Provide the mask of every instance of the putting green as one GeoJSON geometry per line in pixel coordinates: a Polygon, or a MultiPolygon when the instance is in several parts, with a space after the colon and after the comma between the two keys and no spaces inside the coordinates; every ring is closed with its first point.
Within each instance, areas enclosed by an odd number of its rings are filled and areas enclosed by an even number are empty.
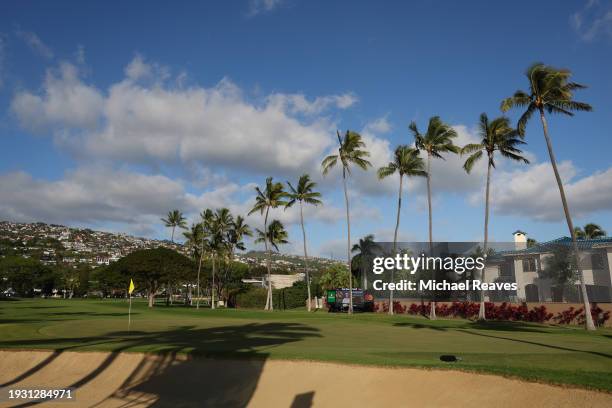
{"type": "Polygon", "coordinates": [[[359,314],[352,316],[322,312],[288,311],[269,312],[245,310],[215,310],[158,306],[149,310],[142,301],[134,301],[131,332],[127,331],[127,303],[120,300],[38,300],[0,301],[0,349],[49,349],[67,351],[102,351],[183,353],[213,357],[264,359],[301,359],[373,365],[449,368],[497,374],[531,380],[576,386],[612,392],[612,329],[603,329],[591,334],[578,327],[553,326],[525,323],[501,322],[476,323],[464,320],[445,320],[429,321],[420,317],[359,314]],[[446,363],[439,360],[441,354],[453,354],[462,358],[458,363],[446,363]]]}

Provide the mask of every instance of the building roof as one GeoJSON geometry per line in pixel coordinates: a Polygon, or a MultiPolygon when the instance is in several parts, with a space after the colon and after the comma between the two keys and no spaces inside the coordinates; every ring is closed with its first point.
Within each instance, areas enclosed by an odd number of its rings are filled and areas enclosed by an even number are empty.
{"type": "MultiPolygon", "coordinates": [[[[559,246],[572,246],[572,238],[564,236],[553,240],[541,243],[536,243],[532,246],[521,250],[507,251],[498,252],[498,255],[508,256],[509,255],[523,255],[544,253],[551,252],[554,247],[559,246]]],[[[600,237],[602,238],[588,239],[577,239],[577,243],[579,250],[589,250],[595,248],[603,248],[612,247],[612,237],[600,237]]]]}

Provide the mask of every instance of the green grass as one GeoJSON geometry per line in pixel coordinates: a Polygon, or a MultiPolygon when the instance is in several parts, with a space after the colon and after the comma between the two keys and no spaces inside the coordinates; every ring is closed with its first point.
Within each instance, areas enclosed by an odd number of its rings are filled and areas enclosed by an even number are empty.
{"type": "Polygon", "coordinates": [[[142,301],[134,301],[132,316],[132,331],[127,333],[127,302],[115,300],[38,300],[0,301],[0,349],[96,350],[163,353],[167,352],[188,353],[217,357],[300,359],[330,361],[356,364],[448,368],[491,373],[537,381],[570,385],[612,392],[612,329],[603,329],[591,334],[578,327],[562,327],[526,323],[500,322],[477,323],[464,320],[444,320],[430,321],[420,317],[359,314],[352,316],[322,312],[288,311],[216,310],[158,306],[150,311],[142,301]],[[463,359],[456,363],[444,363],[438,358],[443,354],[455,354],[463,359]]]}

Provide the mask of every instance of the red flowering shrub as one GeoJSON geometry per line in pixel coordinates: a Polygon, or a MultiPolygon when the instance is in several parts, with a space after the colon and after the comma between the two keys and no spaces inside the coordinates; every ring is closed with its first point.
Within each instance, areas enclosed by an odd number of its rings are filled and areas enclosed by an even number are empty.
{"type": "MultiPolygon", "coordinates": [[[[554,315],[548,311],[545,305],[539,306],[529,309],[526,304],[514,305],[504,302],[498,305],[491,302],[485,302],[486,318],[490,320],[520,321],[542,323],[552,320],[558,324],[584,324],[584,309],[571,307],[554,315]]],[[[451,317],[473,319],[478,316],[480,304],[476,302],[460,302],[456,301],[450,304],[444,303],[436,303],[436,315],[442,317],[451,317]]],[[[402,304],[398,301],[393,302],[394,313],[399,314],[421,315],[428,316],[431,308],[431,303],[412,303],[407,306],[402,304]]],[[[603,326],[611,317],[610,311],[604,311],[594,303],[591,310],[594,322],[598,326],[603,326]]],[[[388,312],[389,308],[388,302],[376,302],[374,306],[374,312],[388,312]]]]}
{"type": "MultiPolygon", "coordinates": [[[[600,327],[604,325],[606,321],[610,319],[610,311],[605,312],[594,302],[591,306],[591,314],[595,325],[600,327]]],[[[583,311],[577,318],[577,324],[581,325],[585,324],[585,315],[583,311]]]]}
{"type": "Polygon", "coordinates": [[[570,324],[583,312],[583,308],[576,309],[573,307],[568,307],[570,308],[561,312],[557,313],[553,320],[555,320],[559,324],[570,324]]]}

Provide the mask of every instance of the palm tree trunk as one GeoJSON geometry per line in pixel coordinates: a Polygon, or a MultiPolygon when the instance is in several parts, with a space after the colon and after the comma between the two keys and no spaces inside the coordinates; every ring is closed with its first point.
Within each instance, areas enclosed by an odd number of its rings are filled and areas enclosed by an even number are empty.
{"type": "Polygon", "coordinates": [[[591,310],[583,274],[582,268],[580,264],[580,257],[574,228],[564,190],[563,184],[558,171],[551,141],[548,132],[548,128],[543,109],[540,109],[540,117],[551,163],[555,176],[557,184],[559,189],[566,220],[571,236],[573,249],[575,254],[576,262],[580,284],[580,287],[584,305],[585,315],[585,324],[587,330],[596,330],[590,311],[591,310]]]}
{"type": "Polygon", "coordinates": [[[351,258],[351,244],[350,223],[349,200],[348,195],[346,179],[346,170],[347,169],[343,168],[343,183],[345,199],[346,210],[347,226],[347,260],[349,276],[349,308],[348,313],[351,314],[353,313],[353,304],[352,281],[351,258]]]}
{"type": "MultiPolygon", "coordinates": [[[[483,254],[485,261],[487,256],[488,236],[489,210],[490,184],[491,168],[492,168],[491,161],[490,156],[488,165],[487,174],[485,194],[485,209],[484,232],[483,254]]],[[[486,320],[486,314],[485,301],[484,297],[485,293],[481,288],[480,299],[480,304],[478,320],[482,321],[486,320]]],[[[484,283],[485,275],[485,268],[481,269],[481,274],[480,278],[484,283]]]]}
{"type": "MultiPolygon", "coordinates": [[[[428,153],[427,170],[427,182],[428,204],[428,217],[429,239],[430,255],[428,256],[433,256],[433,245],[432,222],[432,210],[431,187],[431,155],[432,154],[428,153]]],[[[435,298],[436,300],[435,289],[432,293],[432,296],[430,312],[430,320],[436,320],[436,314],[435,309],[436,305],[435,298]]],[[[433,276],[435,280],[435,270],[433,276]]]]}
{"type": "Polygon", "coordinates": [[[213,310],[216,309],[215,302],[215,269],[216,265],[215,258],[215,254],[213,251],[212,258],[212,276],[211,297],[211,307],[213,310]]]}
{"type": "Polygon", "coordinates": [[[175,230],[175,226],[172,226],[171,241],[173,244],[174,242],[174,236],[175,230]]]}
{"type": "MultiPolygon", "coordinates": [[[[397,209],[396,224],[394,233],[393,250],[393,254],[396,255],[397,245],[397,240],[400,221],[400,217],[402,197],[403,177],[400,173],[399,191],[398,198],[398,205],[397,209]]],[[[389,300],[389,308],[388,315],[394,315],[393,305],[394,295],[394,291],[390,289],[389,300]]],[[[394,282],[394,269],[391,269],[391,282],[394,282]]]]}
{"type": "Polygon", "coordinates": [[[204,250],[203,251],[204,246],[202,241],[202,246],[200,255],[199,259],[199,263],[197,277],[197,291],[196,289],[197,295],[196,304],[196,308],[199,309],[200,291],[200,276],[202,263],[204,250]]]}
{"type": "Polygon", "coordinates": [[[300,199],[300,212],[301,224],[303,236],[304,262],[305,266],[304,266],[306,282],[307,282],[307,298],[308,296],[307,305],[307,309],[310,313],[311,309],[311,290],[309,274],[308,265],[307,245],[306,242],[306,235],[304,223],[303,210],[302,202],[300,199]]]}
{"type": "Polygon", "coordinates": [[[267,257],[266,261],[267,273],[267,281],[268,287],[266,304],[264,310],[273,310],[272,288],[271,279],[271,255],[268,243],[267,230],[267,223],[269,211],[269,207],[267,207],[265,216],[264,221],[264,241],[265,249],[267,257]]]}

